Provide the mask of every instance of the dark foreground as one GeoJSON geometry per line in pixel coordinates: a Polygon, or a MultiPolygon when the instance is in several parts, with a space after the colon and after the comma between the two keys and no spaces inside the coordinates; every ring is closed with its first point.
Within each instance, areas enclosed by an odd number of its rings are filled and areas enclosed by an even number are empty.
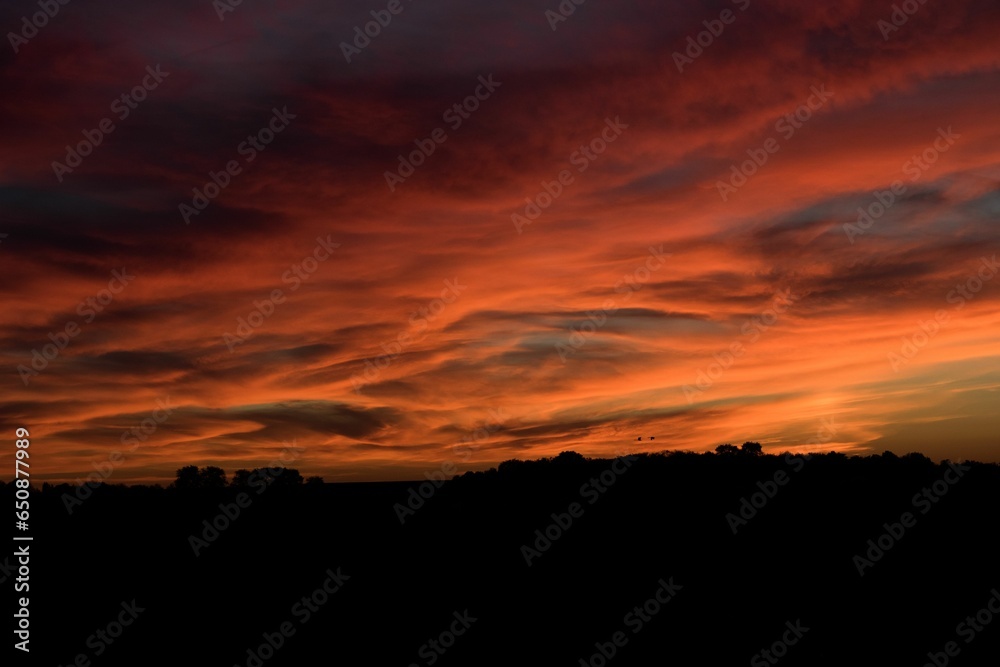
{"type": "MultiPolygon", "coordinates": [[[[563,454],[555,462],[506,464],[498,471],[468,475],[437,487],[414,483],[282,485],[204,491],[104,486],[68,514],[60,486],[32,496],[30,664],[63,665],[463,665],[926,665],[996,665],[1000,650],[1000,572],[998,553],[1000,466],[934,464],[920,456],[852,458],[829,454],[810,458],[711,454],[590,461],[563,454]]],[[[9,601],[16,576],[16,571],[0,572],[9,601]]]]}

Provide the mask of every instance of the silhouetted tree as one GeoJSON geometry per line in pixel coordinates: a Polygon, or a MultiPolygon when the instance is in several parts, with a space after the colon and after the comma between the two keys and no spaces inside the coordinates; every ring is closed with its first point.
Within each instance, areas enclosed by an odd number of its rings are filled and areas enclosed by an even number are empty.
{"type": "Polygon", "coordinates": [[[318,476],[309,476],[305,481],[305,485],[310,488],[318,488],[324,486],[324,481],[322,477],[318,476]]]}
{"type": "Polygon", "coordinates": [[[274,468],[264,468],[254,469],[250,474],[250,478],[256,478],[269,479],[268,486],[272,485],[280,487],[294,487],[301,486],[305,480],[297,469],[278,467],[274,468]]]}
{"type": "Polygon", "coordinates": [[[249,486],[250,476],[251,472],[247,469],[237,469],[234,473],[230,483],[230,486],[241,489],[245,489],[249,486]]]}
{"type": "Polygon", "coordinates": [[[521,470],[524,470],[525,465],[524,462],[518,459],[510,459],[512,460],[507,460],[500,463],[497,468],[498,473],[503,474],[515,473],[521,470]]]}
{"type": "Polygon", "coordinates": [[[285,482],[290,485],[300,486],[304,484],[304,478],[298,469],[287,469],[283,477],[285,482]]]}
{"type": "Polygon", "coordinates": [[[558,464],[573,464],[584,463],[586,460],[584,456],[574,451],[564,451],[555,457],[552,462],[558,464]]]}
{"type": "Polygon", "coordinates": [[[180,490],[207,489],[221,489],[226,487],[226,477],[224,469],[214,466],[209,466],[200,469],[196,466],[192,465],[183,467],[177,470],[174,486],[180,490]]]}
{"type": "Polygon", "coordinates": [[[923,454],[915,452],[911,452],[900,457],[901,461],[917,465],[922,465],[926,467],[930,467],[934,465],[932,460],[923,454]]]}
{"type": "Polygon", "coordinates": [[[199,470],[200,487],[204,489],[221,489],[226,487],[226,476],[225,472],[222,468],[214,466],[209,466],[199,470]]]}
{"type": "Polygon", "coordinates": [[[177,470],[176,474],[175,487],[180,490],[190,490],[199,488],[199,476],[197,466],[192,465],[185,466],[177,470]]]}
{"type": "Polygon", "coordinates": [[[717,446],[715,452],[719,455],[734,455],[739,453],[739,449],[735,445],[729,444],[724,444],[717,446]]]}
{"type": "Polygon", "coordinates": [[[740,449],[743,454],[753,456],[761,456],[763,453],[761,444],[757,442],[744,442],[740,449]]]}

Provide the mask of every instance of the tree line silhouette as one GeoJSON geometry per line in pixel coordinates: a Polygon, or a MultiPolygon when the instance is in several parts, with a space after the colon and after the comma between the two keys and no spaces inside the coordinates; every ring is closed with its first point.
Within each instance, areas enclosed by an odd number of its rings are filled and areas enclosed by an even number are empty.
{"type": "MultiPolygon", "coordinates": [[[[339,568],[350,580],[264,664],[269,667],[340,656],[346,664],[427,664],[417,651],[448,628],[456,612],[479,619],[438,665],[585,664],[638,614],[633,610],[656,594],[661,579],[684,587],[624,645],[618,642],[612,665],[687,664],[744,664],[775,641],[789,622],[811,628],[780,662],[786,666],[922,664],[949,641],[962,642],[955,625],[977,612],[1000,582],[991,527],[1000,513],[1000,465],[965,462],[958,482],[942,487],[951,465],[919,454],[812,452],[802,468],[750,441],[703,451],[632,452],[611,483],[614,459],[590,458],[572,450],[534,460],[513,459],[447,479],[403,525],[392,509],[422,482],[328,483],[293,468],[242,468],[229,475],[219,466],[182,466],[170,485],[103,485],[70,515],[59,498],[71,486],[46,484],[31,493],[32,518],[38,524],[33,556],[32,615],[39,628],[59,628],[39,645],[39,659],[65,665],[87,650],[86,639],[131,600],[147,610],[99,659],[102,665],[136,664],[155,646],[161,663],[191,662],[190,646],[199,646],[198,664],[247,665],[247,653],[293,617],[289,610],[339,568]],[[253,499],[200,557],[187,542],[242,495],[253,499]],[[527,566],[521,546],[536,548],[539,530],[551,544],[527,566]],[[911,500],[925,489],[933,490],[926,515],[911,500]],[[903,534],[895,527],[906,510],[917,519],[903,534]],[[64,601],[86,599],[87,614],[74,614],[64,601]],[[603,489],[592,505],[580,490],[598,485],[603,489]],[[873,562],[861,576],[855,562],[858,555],[873,562]],[[584,509],[565,520],[574,502],[584,509]],[[731,530],[732,514],[746,520],[731,530]]],[[[960,647],[962,664],[981,664],[1000,649],[1000,619],[960,647]]]]}
{"type": "Polygon", "coordinates": [[[304,484],[310,486],[322,485],[325,481],[319,476],[311,476],[305,479],[297,469],[280,467],[267,468],[239,469],[235,471],[231,480],[227,482],[227,477],[224,469],[214,466],[199,467],[194,465],[188,465],[177,470],[175,480],[171,486],[179,491],[220,490],[227,488],[246,489],[257,483],[262,483],[268,486],[276,485],[287,488],[300,486],[304,484]]]}

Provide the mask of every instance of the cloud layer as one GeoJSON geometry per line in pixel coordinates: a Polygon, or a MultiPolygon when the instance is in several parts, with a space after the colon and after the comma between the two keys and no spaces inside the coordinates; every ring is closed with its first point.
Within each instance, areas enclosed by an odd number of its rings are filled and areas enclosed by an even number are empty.
{"type": "MultiPolygon", "coordinates": [[[[126,456],[110,481],[168,481],[181,465],[263,466],[292,441],[302,449],[299,469],[334,480],[413,479],[451,459],[463,469],[572,450],[606,456],[630,446],[699,449],[753,438],[776,450],[805,446],[832,418],[837,432],[820,449],[922,451],[936,458],[1000,460],[997,249],[1000,212],[1000,58],[995,45],[1000,9],[989,1],[921,5],[911,16],[858,0],[820,8],[782,0],[687,3],[583,4],[561,22],[545,14],[558,3],[527,1],[488,6],[404,0],[401,11],[346,62],[344,46],[385,4],[288,2],[266,7],[244,3],[221,15],[207,1],[123,10],[112,2],[64,6],[33,36],[0,54],[5,96],[0,115],[8,132],[0,162],[4,320],[0,326],[5,430],[26,426],[37,440],[36,480],[83,478],[117,449],[126,456]],[[144,423],[157,425],[136,448],[125,435],[144,423]]],[[[17,34],[36,5],[7,6],[0,25],[17,34]]]]}

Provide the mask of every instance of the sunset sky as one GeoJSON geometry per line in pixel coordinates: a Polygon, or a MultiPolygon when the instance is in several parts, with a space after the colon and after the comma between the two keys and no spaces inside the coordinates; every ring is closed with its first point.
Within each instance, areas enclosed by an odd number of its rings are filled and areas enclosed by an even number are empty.
{"type": "Polygon", "coordinates": [[[820,7],[794,0],[715,2],[585,2],[563,17],[556,0],[480,3],[434,0],[240,3],[185,0],[156,7],[101,1],[65,4],[37,30],[23,27],[40,6],[21,0],[3,5],[0,189],[2,423],[10,441],[17,426],[31,430],[33,481],[74,481],[121,453],[108,482],[169,482],[182,465],[265,466],[294,444],[292,468],[333,481],[417,479],[451,462],[461,471],[575,450],[592,457],[630,450],[703,449],[755,439],[773,452],[802,447],[858,453],[920,451],[935,459],[1000,461],[1000,280],[996,258],[1000,245],[1000,9],[993,0],[916,3],[893,16],[893,3],[850,0],[820,7]],[[381,17],[392,19],[365,42],[354,30],[381,17]]]}

